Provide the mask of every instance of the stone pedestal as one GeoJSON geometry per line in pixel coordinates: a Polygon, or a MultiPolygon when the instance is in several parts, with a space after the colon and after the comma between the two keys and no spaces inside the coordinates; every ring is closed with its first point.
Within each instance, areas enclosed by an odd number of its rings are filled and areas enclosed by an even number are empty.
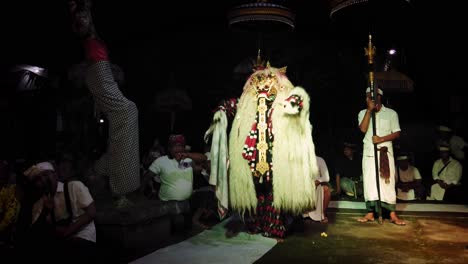
{"type": "Polygon", "coordinates": [[[97,215],[95,220],[97,235],[97,242],[99,255],[103,263],[127,263],[134,259],[149,253],[159,248],[169,240],[171,235],[171,222],[169,214],[170,208],[164,203],[158,200],[149,200],[144,195],[137,191],[126,196],[126,197],[133,205],[122,208],[116,208],[108,186],[106,178],[96,178],[88,177],[89,188],[95,200],[97,211],[97,215]]]}
{"type": "Polygon", "coordinates": [[[160,248],[170,237],[171,223],[167,207],[160,201],[149,200],[142,196],[136,195],[130,195],[129,198],[135,205],[124,209],[116,209],[114,208],[112,199],[101,199],[96,201],[97,209],[96,225],[98,246],[100,255],[107,262],[116,263],[125,263],[160,248]]]}

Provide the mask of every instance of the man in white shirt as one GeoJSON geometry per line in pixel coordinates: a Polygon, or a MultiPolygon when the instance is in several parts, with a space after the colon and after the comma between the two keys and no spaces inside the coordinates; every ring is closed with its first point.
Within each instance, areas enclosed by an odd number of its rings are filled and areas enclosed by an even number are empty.
{"type": "Polygon", "coordinates": [[[194,169],[201,168],[196,164],[201,164],[206,161],[207,157],[203,154],[199,153],[190,153],[186,151],[185,137],[179,134],[177,135],[174,134],[169,136],[168,145],[168,155],[162,156],[155,160],[150,166],[148,170],[149,177],[153,177],[156,184],[156,189],[159,189],[159,196],[160,200],[172,205],[168,208],[172,216],[173,228],[175,225],[175,215],[184,214],[184,220],[185,228],[188,228],[192,222],[189,199],[192,195],[193,189],[193,181],[194,169]]]}
{"type": "MultiPolygon", "coordinates": [[[[75,263],[79,262],[86,263],[92,262],[96,260],[96,230],[94,221],[96,214],[96,208],[92,197],[88,189],[82,182],[75,180],[64,183],[59,181],[55,172],[55,168],[48,162],[41,162],[31,167],[24,173],[26,177],[33,182],[34,187],[42,194],[40,199],[36,201],[32,208],[32,225],[47,223],[56,230],[54,235],[59,247],[58,251],[61,256],[66,256],[73,255],[71,262],[75,263]]],[[[45,240],[49,238],[41,238],[45,240]]]]}
{"type": "Polygon", "coordinates": [[[450,156],[450,148],[446,146],[440,146],[439,148],[440,158],[434,162],[432,173],[433,178],[435,182],[431,187],[431,192],[429,197],[427,197],[427,200],[444,200],[445,195],[447,190],[452,189],[460,185],[462,174],[462,165],[455,159],[450,156]]]}
{"type": "Polygon", "coordinates": [[[394,156],[392,141],[400,137],[400,130],[399,120],[397,112],[389,108],[385,107],[382,103],[383,92],[380,88],[376,90],[377,94],[377,102],[374,102],[371,94],[370,87],[366,91],[366,98],[367,108],[359,112],[358,119],[359,129],[365,134],[363,141],[364,145],[363,150],[363,173],[364,195],[366,203],[367,214],[362,218],[358,219],[359,222],[363,222],[374,221],[374,213],[376,209],[376,203],[379,199],[379,194],[377,190],[376,174],[374,150],[374,144],[377,144],[378,152],[377,152],[379,163],[379,181],[381,206],[390,211],[390,221],[398,225],[405,225],[406,223],[397,217],[396,211],[395,170],[394,156]],[[376,136],[373,135],[373,125],[371,121],[371,116],[373,111],[375,111],[376,125],[376,136]]]}
{"type": "Polygon", "coordinates": [[[189,199],[193,190],[193,168],[195,164],[200,164],[206,160],[205,154],[185,152],[185,139],[183,135],[171,135],[168,144],[168,154],[157,159],[150,165],[149,170],[155,181],[160,184],[159,193],[159,198],[163,201],[183,201],[189,199]]]}

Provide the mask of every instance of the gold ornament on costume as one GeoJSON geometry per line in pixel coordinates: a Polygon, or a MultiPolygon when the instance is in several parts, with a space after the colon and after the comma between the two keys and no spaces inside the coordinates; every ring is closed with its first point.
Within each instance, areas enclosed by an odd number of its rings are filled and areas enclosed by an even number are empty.
{"type": "Polygon", "coordinates": [[[254,66],[255,73],[250,77],[249,88],[257,101],[257,110],[258,118],[257,129],[258,141],[255,147],[258,152],[258,159],[255,164],[253,175],[257,177],[261,177],[265,175],[268,177],[268,172],[271,170],[267,155],[270,148],[268,144],[267,134],[268,130],[268,113],[269,107],[276,97],[279,89],[285,89],[280,84],[278,74],[285,74],[287,67],[280,68],[278,73],[268,71],[271,66],[268,60],[265,65],[263,60],[261,60],[260,53],[260,49],[257,58],[257,62],[254,66]]]}
{"type": "Polygon", "coordinates": [[[268,108],[266,104],[266,99],[263,95],[259,100],[259,103],[257,109],[259,118],[257,127],[258,131],[258,140],[257,147],[259,156],[258,157],[258,161],[256,165],[256,170],[258,173],[253,174],[257,176],[262,176],[269,170],[269,166],[267,160],[267,154],[268,146],[266,136],[266,132],[268,128],[266,115],[268,108]]]}

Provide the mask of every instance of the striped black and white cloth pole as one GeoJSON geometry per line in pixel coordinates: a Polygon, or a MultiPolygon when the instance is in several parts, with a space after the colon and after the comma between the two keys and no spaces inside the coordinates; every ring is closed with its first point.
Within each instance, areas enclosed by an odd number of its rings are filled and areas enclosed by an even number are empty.
{"type": "Polygon", "coordinates": [[[109,123],[109,132],[107,150],[95,164],[95,172],[100,176],[108,175],[111,192],[115,195],[124,195],[139,188],[140,184],[140,171],[138,113],[135,103],[126,98],[121,92],[117,83],[114,79],[109,61],[104,60],[92,64],[87,68],[86,79],[87,86],[93,96],[95,102],[100,111],[105,114],[109,123]]]}

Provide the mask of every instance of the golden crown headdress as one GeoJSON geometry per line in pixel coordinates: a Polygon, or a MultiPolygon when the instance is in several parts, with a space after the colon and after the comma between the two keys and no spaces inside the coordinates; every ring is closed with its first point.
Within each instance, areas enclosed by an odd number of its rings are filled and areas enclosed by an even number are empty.
{"type": "MultiPolygon", "coordinates": [[[[252,69],[254,72],[260,70],[262,70],[266,68],[270,68],[271,66],[269,61],[265,61],[265,60],[261,58],[261,51],[259,48],[257,55],[256,61],[253,64],[253,69],[252,69]]],[[[278,69],[280,73],[285,74],[286,74],[287,69],[287,65],[283,67],[278,69]]]]}

